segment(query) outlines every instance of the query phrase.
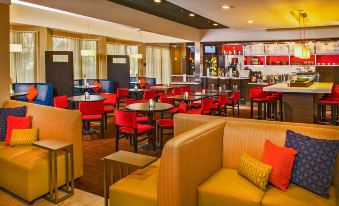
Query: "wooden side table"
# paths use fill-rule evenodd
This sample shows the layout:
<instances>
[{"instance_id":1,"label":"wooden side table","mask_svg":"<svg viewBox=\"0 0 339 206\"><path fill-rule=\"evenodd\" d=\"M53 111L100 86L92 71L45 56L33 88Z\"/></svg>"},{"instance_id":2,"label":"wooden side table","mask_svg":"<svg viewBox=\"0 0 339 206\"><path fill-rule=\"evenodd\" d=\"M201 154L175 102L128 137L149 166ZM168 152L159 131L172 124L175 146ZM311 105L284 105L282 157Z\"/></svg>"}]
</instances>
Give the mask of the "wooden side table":
<instances>
[{"instance_id":1,"label":"wooden side table","mask_svg":"<svg viewBox=\"0 0 339 206\"><path fill-rule=\"evenodd\" d=\"M127 167L127 176L129 173L129 168L135 168L140 169L144 168L148 166L157 160L157 158L156 157L148 156L130 152L123 151L119 151L105 157L104 158L104 190L105 206L108 206L108 187L107 183L108 175L108 167L109 165L113 165L115 163L120 165L120 170L119 179L121 179L123 175L122 176L122 172L123 166ZM113 170L109 171L112 175L113 171Z\"/></svg>"},{"instance_id":2,"label":"wooden side table","mask_svg":"<svg viewBox=\"0 0 339 206\"><path fill-rule=\"evenodd\" d=\"M51 139L48 139L39 141L33 143L34 146L44 149L48 150L49 172L49 189L50 191L47 197L50 201L56 204L70 197L74 194L74 163L73 148L73 144L61 140ZM65 172L66 178L65 176L66 184L60 190L66 193L66 194L59 198L58 195L59 190L58 186L57 173L57 153L64 150L65 154ZM69 166L71 167L69 170Z\"/></svg>"}]
</instances>

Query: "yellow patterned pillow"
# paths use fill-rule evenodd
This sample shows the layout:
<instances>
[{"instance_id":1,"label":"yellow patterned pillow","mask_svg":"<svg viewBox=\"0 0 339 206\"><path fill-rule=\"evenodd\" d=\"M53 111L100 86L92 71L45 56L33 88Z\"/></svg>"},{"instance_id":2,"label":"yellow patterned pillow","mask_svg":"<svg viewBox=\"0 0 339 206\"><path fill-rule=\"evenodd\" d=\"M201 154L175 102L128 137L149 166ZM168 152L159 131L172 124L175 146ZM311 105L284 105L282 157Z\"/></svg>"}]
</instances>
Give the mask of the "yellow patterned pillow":
<instances>
[{"instance_id":1,"label":"yellow patterned pillow","mask_svg":"<svg viewBox=\"0 0 339 206\"><path fill-rule=\"evenodd\" d=\"M34 142L38 140L38 129L34 128L30 129L14 129L12 130L10 146L23 145L30 145Z\"/></svg>"},{"instance_id":2,"label":"yellow patterned pillow","mask_svg":"<svg viewBox=\"0 0 339 206\"><path fill-rule=\"evenodd\" d=\"M268 182L272 167L269 165L255 159L249 155L247 154L242 154L240 160L238 168L238 173L246 178L251 182L262 190L266 191L266 187Z\"/></svg>"}]
</instances>

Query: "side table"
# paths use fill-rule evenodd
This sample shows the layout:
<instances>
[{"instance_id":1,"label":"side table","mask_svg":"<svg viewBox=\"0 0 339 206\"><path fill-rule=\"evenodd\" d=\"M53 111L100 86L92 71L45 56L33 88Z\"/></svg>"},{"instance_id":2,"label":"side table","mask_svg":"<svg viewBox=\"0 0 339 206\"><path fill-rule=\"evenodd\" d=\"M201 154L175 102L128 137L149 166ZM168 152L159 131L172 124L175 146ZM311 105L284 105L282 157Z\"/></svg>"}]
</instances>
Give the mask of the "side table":
<instances>
[{"instance_id":1,"label":"side table","mask_svg":"<svg viewBox=\"0 0 339 206\"><path fill-rule=\"evenodd\" d=\"M50 201L56 204L68 198L74 194L74 163L73 148L73 144L68 143L64 141L55 139L48 139L39 141L33 143L34 146L47 150L48 150L49 174L49 194L47 197ZM57 173L57 153L64 150L65 156L65 172L66 178L65 176L66 183L60 190L66 193L66 194L59 198L58 195L59 190L58 186ZM71 167L69 170L69 166Z\"/></svg>"},{"instance_id":2,"label":"side table","mask_svg":"<svg viewBox=\"0 0 339 206\"><path fill-rule=\"evenodd\" d=\"M105 157L104 158L104 190L105 206L108 206L108 187L107 183L108 175L108 166L113 164L116 163L120 165L120 173L119 177L121 180L122 176L122 170L123 166L127 167L127 176L129 173L129 168L131 167L139 169L145 168L157 160L157 158L156 157L148 156L130 152L120 150L120 151L114 153ZM113 173L112 169L111 171L110 170L111 174Z\"/></svg>"}]
</instances>

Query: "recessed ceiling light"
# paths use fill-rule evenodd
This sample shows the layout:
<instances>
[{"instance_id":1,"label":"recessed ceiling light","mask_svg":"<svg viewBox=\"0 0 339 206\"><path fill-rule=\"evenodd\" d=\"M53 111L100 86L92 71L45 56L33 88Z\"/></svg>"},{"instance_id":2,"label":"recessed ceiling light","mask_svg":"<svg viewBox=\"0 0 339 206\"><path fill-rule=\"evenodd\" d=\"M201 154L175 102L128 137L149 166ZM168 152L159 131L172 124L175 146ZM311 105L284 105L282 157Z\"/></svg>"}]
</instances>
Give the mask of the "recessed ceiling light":
<instances>
[{"instance_id":1,"label":"recessed ceiling light","mask_svg":"<svg viewBox=\"0 0 339 206\"><path fill-rule=\"evenodd\" d=\"M222 8L225 9L230 9L231 7L227 5L223 5Z\"/></svg>"},{"instance_id":2,"label":"recessed ceiling light","mask_svg":"<svg viewBox=\"0 0 339 206\"><path fill-rule=\"evenodd\" d=\"M218 24L217 23L213 23L213 26L218 26Z\"/></svg>"},{"instance_id":3,"label":"recessed ceiling light","mask_svg":"<svg viewBox=\"0 0 339 206\"><path fill-rule=\"evenodd\" d=\"M155 3L161 3L163 1L159 0L154 0Z\"/></svg>"},{"instance_id":4,"label":"recessed ceiling light","mask_svg":"<svg viewBox=\"0 0 339 206\"><path fill-rule=\"evenodd\" d=\"M194 13L190 13L189 15L190 17L194 17L196 15Z\"/></svg>"},{"instance_id":5,"label":"recessed ceiling light","mask_svg":"<svg viewBox=\"0 0 339 206\"><path fill-rule=\"evenodd\" d=\"M254 21L252 20L248 20L249 25L250 24L254 23Z\"/></svg>"}]
</instances>

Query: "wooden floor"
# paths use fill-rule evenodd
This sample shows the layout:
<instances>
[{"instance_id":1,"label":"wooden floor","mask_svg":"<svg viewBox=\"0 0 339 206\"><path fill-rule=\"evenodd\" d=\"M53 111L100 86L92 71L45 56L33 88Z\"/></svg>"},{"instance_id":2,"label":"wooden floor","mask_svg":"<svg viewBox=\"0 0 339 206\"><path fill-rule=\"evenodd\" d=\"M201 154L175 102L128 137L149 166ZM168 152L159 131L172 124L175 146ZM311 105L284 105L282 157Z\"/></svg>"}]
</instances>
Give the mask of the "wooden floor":
<instances>
[{"instance_id":1,"label":"wooden floor","mask_svg":"<svg viewBox=\"0 0 339 206\"><path fill-rule=\"evenodd\" d=\"M103 197L103 175L104 171L102 158L110 154L115 152L115 137L113 117L109 119L108 125L108 129L105 135L105 139L101 139L101 135L84 135L83 138L84 171L84 175L74 183L77 188ZM132 147L130 147L128 139L120 139L120 147L119 149L127 151L132 151ZM250 118L250 111L248 106L241 106L240 113L239 117L244 118ZM155 152L151 151L149 152L139 149L139 153L153 156L157 157L161 157L161 151L157 151ZM173 137L173 135L165 135L165 141ZM118 168L114 168L112 172L118 173Z\"/></svg>"}]
</instances>

